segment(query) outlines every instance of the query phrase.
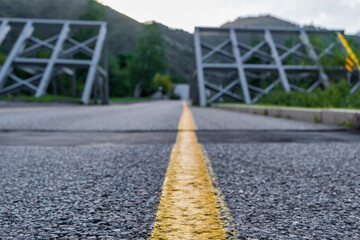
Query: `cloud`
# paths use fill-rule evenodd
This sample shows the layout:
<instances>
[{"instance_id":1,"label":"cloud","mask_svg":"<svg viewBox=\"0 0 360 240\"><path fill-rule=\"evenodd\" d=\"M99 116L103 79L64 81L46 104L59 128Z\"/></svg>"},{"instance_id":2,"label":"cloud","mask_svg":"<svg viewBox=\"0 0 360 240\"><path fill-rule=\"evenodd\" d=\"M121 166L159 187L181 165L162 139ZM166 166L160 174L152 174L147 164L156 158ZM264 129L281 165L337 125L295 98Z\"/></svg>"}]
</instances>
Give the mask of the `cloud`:
<instances>
[{"instance_id":1,"label":"cloud","mask_svg":"<svg viewBox=\"0 0 360 240\"><path fill-rule=\"evenodd\" d=\"M339 3L341 6L353 8L354 7L356 7L360 5L360 0L340 0Z\"/></svg>"},{"instance_id":2,"label":"cloud","mask_svg":"<svg viewBox=\"0 0 360 240\"><path fill-rule=\"evenodd\" d=\"M286 1L282 0L184 0L180 1L156 0L149 1L137 0L102 0L104 3L109 5L121 12L139 21L154 20L162 23L174 28L181 28L186 30L192 32L195 26L218 26L228 21L233 20L241 16L265 14L271 14L303 25L311 23L325 27L335 29L346 29L346 31L352 33L360 31L360 0L290 0Z\"/></svg>"}]
</instances>

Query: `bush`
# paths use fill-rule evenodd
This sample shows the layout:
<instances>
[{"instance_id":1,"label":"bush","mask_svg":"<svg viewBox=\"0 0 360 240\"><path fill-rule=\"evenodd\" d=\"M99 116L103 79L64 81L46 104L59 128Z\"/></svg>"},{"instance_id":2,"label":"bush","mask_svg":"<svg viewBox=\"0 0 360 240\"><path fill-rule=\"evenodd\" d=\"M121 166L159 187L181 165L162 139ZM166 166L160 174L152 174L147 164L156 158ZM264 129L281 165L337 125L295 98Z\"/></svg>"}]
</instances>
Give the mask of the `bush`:
<instances>
[{"instance_id":1,"label":"bush","mask_svg":"<svg viewBox=\"0 0 360 240\"><path fill-rule=\"evenodd\" d=\"M160 87L162 88L162 92L163 94L167 94L171 93L173 89L173 85L172 80L170 76L171 75L163 75L159 73L157 73L154 77L154 82L156 86L156 87Z\"/></svg>"},{"instance_id":2,"label":"bush","mask_svg":"<svg viewBox=\"0 0 360 240\"><path fill-rule=\"evenodd\" d=\"M262 104L268 104L286 106L306 107L321 108L360 108L360 88L355 93L351 94L350 93L351 86L347 85L346 80L342 80L336 83L332 82L326 90L321 90L319 87L310 93L298 92L292 91L294 92L287 93L279 89L272 92L262 98L259 103Z\"/></svg>"}]
</instances>

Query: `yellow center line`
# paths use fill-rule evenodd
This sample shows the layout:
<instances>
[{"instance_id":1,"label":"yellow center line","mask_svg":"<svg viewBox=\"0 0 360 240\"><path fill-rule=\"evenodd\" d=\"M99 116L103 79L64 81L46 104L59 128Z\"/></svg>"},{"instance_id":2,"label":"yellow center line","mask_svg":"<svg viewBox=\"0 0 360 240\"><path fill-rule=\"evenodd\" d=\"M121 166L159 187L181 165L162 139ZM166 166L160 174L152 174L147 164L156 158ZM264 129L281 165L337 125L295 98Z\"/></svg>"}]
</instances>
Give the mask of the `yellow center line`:
<instances>
[{"instance_id":1,"label":"yellow center line","mask_svg":"<svg viewBox=\"0 0 360 240\"><path fill-rule=\"evenodd\" d=\"M184 102L183 106L184 110L179 123L177 139L172 151L164 183L153 231L150 239L226 239L226 232L221 221L221 215L210 177L207 170L206 163L201 146L198 142L194 129L194 124L190 110Z\"/></svg>"}]
</instances>

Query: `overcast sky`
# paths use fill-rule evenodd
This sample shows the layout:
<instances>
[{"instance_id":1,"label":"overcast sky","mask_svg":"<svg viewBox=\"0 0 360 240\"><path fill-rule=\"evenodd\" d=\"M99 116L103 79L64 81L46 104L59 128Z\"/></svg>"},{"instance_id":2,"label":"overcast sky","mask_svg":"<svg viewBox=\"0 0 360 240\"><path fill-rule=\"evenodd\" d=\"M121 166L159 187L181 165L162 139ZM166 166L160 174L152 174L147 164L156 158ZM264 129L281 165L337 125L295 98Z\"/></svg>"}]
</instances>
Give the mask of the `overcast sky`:
<instances>
[{"instance_id":1,"label":"overcast sky","mask_svg":"<svg viewBox=\"0 0 360 240\"><path fill-rule=\"evenodd\" d=\"M348 34L356 33L360 31L360 0L99 0L122 13L140 22L144 22L150 20L154 20L173 28L183 29L192 33L195 26L218 26L228 21L234 20L240 16L253 16L261 14L270 14L292 22L303 24L311 24L334 29L345 29Z\"/></svg>"}]
</instances>

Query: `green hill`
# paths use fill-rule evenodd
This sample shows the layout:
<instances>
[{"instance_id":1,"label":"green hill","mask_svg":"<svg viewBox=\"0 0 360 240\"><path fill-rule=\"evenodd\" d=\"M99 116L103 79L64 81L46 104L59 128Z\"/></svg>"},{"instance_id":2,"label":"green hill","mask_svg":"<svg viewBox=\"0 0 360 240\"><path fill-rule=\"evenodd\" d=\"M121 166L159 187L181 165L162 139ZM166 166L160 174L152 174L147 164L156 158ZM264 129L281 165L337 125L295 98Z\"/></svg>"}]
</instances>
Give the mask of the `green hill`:
<instances>
[{"instance_id":1,"label":"green hill","mask_svg":"<svg viewBox=\"0 0 360 240\"><path fill-rule=\"evenodd\" d=\"M87 0L0 0L0 17L58 19L79 19L86 9ZM195 66L193 46L193 35L182 30L171 29L164 25L161 25L166 51L166 55L170 74L179 76L182 81L187 82L191 79ZM106 6L106 17L108 24L108 37L109 51L115 55L129 51L132 51L135 47L138 34L142 28L142 24L131 18Z\"/></svg>"}]
</instances>

